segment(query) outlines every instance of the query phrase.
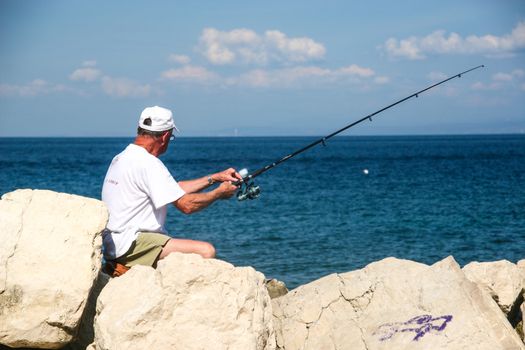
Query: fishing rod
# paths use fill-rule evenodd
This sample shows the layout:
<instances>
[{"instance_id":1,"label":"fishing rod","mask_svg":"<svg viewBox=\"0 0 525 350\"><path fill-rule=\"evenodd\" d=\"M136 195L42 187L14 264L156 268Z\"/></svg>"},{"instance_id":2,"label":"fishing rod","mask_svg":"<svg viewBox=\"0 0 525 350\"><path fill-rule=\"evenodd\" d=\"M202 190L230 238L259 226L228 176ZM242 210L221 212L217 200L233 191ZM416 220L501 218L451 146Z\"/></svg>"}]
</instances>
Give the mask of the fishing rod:
<instances>
[{"instance_id":1,"label":"fishing rod","mask_svg":"<svg viewBox=\"0 0 525 350\"><path fill-rule=\"evenodd\" d=\"M347 125L340 129L309 144L294 152L249 174L247 170L243 169L239 172L242 178L243 179L233 183L233 184L241 187L237 195L237 199L240 201L248 199L254 199L260 196L260 187L254 184L253 179L269 170L303 152L319 144L326 146L326 140L327 140L344 131L366 120L372 121L372 117L414 97L418 98L420 94L451 80L455 78L461 78L462 75L483 67L485 65L480 65L452 76L439 82L425 88L397 101L383 108Z\"/></svg>"}]
</instances>

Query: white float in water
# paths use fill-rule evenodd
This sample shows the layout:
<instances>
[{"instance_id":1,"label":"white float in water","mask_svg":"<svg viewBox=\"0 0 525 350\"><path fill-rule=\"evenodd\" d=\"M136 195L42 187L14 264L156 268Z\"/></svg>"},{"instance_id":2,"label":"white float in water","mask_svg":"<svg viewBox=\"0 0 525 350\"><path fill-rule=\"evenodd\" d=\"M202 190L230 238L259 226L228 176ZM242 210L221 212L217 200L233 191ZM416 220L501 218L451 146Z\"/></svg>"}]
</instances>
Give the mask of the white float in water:
<instances>
[{"instance_id":1,"label":"white float in water","mask_svg":"<svg viewBox=\"0 0 525 350\"><path fill-rule=\"evenodd\" d=\"M363 173L366 175L370 174L369 173L369 170L367 169L363 169Z\"/></svg>"}]
</instances>

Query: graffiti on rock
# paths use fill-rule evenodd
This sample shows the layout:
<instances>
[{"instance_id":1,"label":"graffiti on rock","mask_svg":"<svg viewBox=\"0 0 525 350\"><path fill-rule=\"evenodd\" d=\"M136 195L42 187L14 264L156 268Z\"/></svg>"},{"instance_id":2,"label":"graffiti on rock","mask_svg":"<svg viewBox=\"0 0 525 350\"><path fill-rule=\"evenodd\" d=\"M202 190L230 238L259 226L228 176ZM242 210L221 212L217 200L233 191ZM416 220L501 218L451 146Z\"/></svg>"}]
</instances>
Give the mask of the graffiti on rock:
<instances>
[{"instance_id":1,"label":"graffiti on rock","mask_svg":"<svg viewBox=\"0 0 525 350\"><path fill-rule=\"evenodd\" d=\"M414 332L415 334L413 341L417 341L426 334L430 332L435 333L443 331L454 316L450 315L447 315L436 317L429 315L421 315L412 318L405 322L401 322L387 323L380 326L374 335L378 335L381 342L392 338L396 333Z\"/></svg>"}]
</instances>

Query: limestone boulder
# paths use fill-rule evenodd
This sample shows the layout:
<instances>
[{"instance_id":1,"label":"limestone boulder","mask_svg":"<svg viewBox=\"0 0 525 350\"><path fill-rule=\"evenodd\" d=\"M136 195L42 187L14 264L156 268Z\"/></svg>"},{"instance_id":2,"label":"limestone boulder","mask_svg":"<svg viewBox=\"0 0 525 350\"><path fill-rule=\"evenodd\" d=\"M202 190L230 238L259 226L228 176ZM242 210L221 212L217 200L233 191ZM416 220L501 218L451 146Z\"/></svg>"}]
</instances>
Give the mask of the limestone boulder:
<instances>
[{"instance_id":1,"label":"limestone boulder","mask_svg":"<svg viewBox=\"0 0 525 350\"><path fill-rule=\"evenodd\" d=\"M162 349L267 350L275 349L275 336L272 322L271 301L265 286L264 275L250 267L236 267L223 261L212 259L204 259L197 255L174 253L159 262L157 269L143 266L135 266L122 276L111 280L102 291L98 299L95 323L95 344L90 347L99 350L122 349Z\"/></svg>"},{"instance_id":2,"label":"limestone boulder","mask_svg":"<svg viewBox=\"0 0 525 350\"><path fill-rule=\"evenodd\" d=\"M330 275L300 287L279 298L272 300L278 349L369 350L425 349L472 350L525 349L523 344L495 302L474 283L468 280L453 258L449 257L431 266L409 261L389 258L371 264L363 269L347 273Z\"/></svg>"},{"instance_id":3,"label":"limestone boulder","mask_svg":"<svg viewBox=\"0 0 525 350\"><path fill-rule=\"evenodd\" d=\"M107 210L101 201L78 196L41 190L18 190L1 196L0 205L0 295L0 343L12 347L25 347L53 349L62 347L74 338L89 295L98 274L101 263L101 232L105 227L108 217Z\"/></svg>"},{"instance_id":4,"label":"limestone boulder","mask_svg":"<svg viewBox=\"0 0 525 350\"><path fill-rule=\"evenodd\" d=\"M522 293L524 285L524 280L525 276L518 266L506 260L491 262L472 262L464 266L463 270L468 279L475 283L488 293L497 302L501 309L507 316L511 316L517 313L523 300Z\"/></svg>"},{"instance_id":5,"label":"limestone boulder","mask_svg":"<svg viewBox=\"0 0 525 350\"><path fill-rule=\"evenodd\" d=\"M517 267L521 270L524 275L525 275L525 259L521 260L517 262Z\"/></svg>"}]
</instances>

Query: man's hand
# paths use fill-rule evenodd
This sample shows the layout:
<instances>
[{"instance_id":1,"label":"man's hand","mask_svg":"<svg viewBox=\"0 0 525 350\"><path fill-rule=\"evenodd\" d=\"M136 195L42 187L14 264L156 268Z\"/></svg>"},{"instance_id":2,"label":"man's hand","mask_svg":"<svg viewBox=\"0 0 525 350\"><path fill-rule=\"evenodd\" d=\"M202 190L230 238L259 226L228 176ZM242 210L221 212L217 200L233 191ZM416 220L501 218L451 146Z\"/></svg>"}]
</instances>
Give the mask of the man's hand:
<instances>
[{"instance_id":1,"label":"man's hand","mask_svg":"<svg viewBox=\"0 0 525 350\"><path fill-rule=\"evenodd\" d=\"M233 185L230 181L225 181L220 184L215 190L217 192L220 199L226 199L230 198L235 194L238 189L238 186Z\"/></svg>"},{"instance_id":2,"label":"man's hand","mask_svg":"<svg viewBox=\"0 0 525 350\"><path fill-rule=\"evenodd\" d=\"M229 168L221 172L216 173L212 175L211 176L212 180L216 182L226 182L228 181L235 182L242 179L241 175L233 168Z\"/></svg>"},{"instance_id":3,"label":"man's hand","mask_svg":"<svg viewBox=\"0 0 525 350\"><path fill-rule=\"evenodd\" d=\"M241 176L234 168L229 168L229 169L207 176L192 180L180 181L178 182L182 189L188 194L194 193L198 193L202 191L207 188L214 183L235 182L242 180Z\"/></svg>"}]
</instances>

